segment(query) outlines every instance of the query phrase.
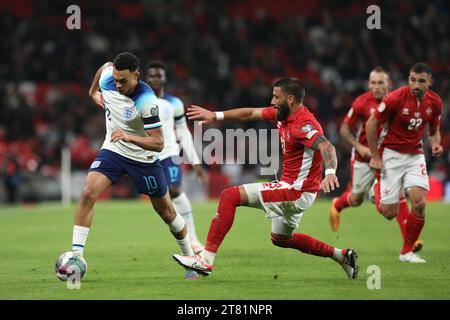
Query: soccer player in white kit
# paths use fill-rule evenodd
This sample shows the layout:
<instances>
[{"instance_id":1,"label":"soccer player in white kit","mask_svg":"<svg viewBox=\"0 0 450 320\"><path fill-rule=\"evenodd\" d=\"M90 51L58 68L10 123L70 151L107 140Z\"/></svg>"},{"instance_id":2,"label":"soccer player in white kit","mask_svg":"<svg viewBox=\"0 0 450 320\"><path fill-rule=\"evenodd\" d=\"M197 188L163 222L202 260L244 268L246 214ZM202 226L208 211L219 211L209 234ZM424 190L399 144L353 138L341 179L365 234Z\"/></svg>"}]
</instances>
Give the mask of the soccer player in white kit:
<instances>
[{"instance_id":1,"label":"soccer player in white kit","mask_svg":"<svg viewBox=\"0 0 450 320\"><path fill-rule=\"evenodd\" d=\"M196 254L203 250L203 246L200 242L196 233L192 208L190 201L182 189L182 171L180 153L180 144L182 148L184 156L191 165L198 179L205 185L207 178L201 166L201 162L195 150L191 132L187 126L183 102L178 98L167 93L165 89L167 68L166 64L162 61L152 60L147 63L145 68L146 76L145 80L154 91L158 99L158 103L160 110L160 114L165 145L163 150L159 155L169 189L169 193L176 211L184 218L193 249Z\"/></svg>"},{"instance_id":2,"label":"soccer player in white kit","mask_svg":"<svg viewBox=\"0 0 450 320\"><path fill-rule=\"evenodd\" d=\"M152 89L144 82L139 80L139 60L133 53L123 52L116 56L113 63L109 62L102 66L97 72L89 92L90 96L96 104L105 110L106 134L104 143L95 160L90 167L79 203L75 213L72 248L75 256L57 270L61 274L69 274L70 266L76 264L75 260L82 256L93 218L93 207L99 195L126 174L130 177L139 193L148 195L155 210L169 227L184 256L193 254L184 219L173 208L167 189L165 178L157 154L164 148L164 141L158 111L157 99Z\"/></svg>"}]
</instances>

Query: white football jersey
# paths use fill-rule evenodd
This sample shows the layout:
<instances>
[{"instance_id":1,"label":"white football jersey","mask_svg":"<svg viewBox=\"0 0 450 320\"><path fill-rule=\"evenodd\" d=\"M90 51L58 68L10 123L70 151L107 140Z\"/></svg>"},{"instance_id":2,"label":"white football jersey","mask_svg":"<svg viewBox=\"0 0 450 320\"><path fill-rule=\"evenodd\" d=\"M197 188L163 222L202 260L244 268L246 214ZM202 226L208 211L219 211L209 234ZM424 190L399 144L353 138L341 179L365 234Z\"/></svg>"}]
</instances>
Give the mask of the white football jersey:
<instances>
[{"instance_id":1,"label":"white football jersey","mask_svg":"<svg viewBox=\"0 0 450 320\"><path fill-rule=\"evenodd\" d=\"M185 121L184 110L184 106L180 99L177 98L166 93L163 98L158 98L157 103L159 107L159 113L160 119L162 123L162 127L164 139L164 148L159 156L161 160L165 159L172 156L179 155L180 149L175 132L176 126L178 126L181 121Z\"/></svg>"},{"instance_id":2,"label":"white football jersey","mask_svg":"<svg viewBox=\"0 0 450 320\"><path fill-rule=\"evenodd\" d=\"M152 89L144 81L138 81L138 85L130 96L120 94L117 90L112 75L113 65L104 69L101 74L99 81L99 85L102 93L105 105L106 131L106 136L102 148L110 150L130 159L140 162L151 163L158 159L158 153L153 151L146 150L134 144L120 140L116 142L111 142L111 135L116 129L123 129L126 133L143 137L147 136L146 130L161 127L161 123L159 119L157 99Z\"/></svg>"}]
</instances>

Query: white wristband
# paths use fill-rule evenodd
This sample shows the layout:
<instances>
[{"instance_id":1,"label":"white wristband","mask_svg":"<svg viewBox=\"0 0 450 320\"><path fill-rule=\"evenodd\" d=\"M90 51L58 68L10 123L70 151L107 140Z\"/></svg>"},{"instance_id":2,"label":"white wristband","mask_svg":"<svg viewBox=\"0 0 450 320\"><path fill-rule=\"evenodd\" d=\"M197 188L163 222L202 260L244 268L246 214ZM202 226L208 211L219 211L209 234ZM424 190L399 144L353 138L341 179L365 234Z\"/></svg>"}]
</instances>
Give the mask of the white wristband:
<instances>
[{"instance_id":1,"label":"white wristband","mask_svg":"<svg viewBox=\"0 0 450 320\"><path fill-rule=\"evenodd\" d=\"M331 168L330 169L326 169L325 171L325 175L333 174L334 175L336 174L336 170Z\"/></svg>"},{"instance_id":2,"label":"white wristband","mask_svg":"<svg viewBox=\"0 0 450 320\"><path fill-rule=\"evenodd\" d=\"M224 119L224 112L215 112L216 120L217 120L219 121Z\"/></svg>"}]
</instances>

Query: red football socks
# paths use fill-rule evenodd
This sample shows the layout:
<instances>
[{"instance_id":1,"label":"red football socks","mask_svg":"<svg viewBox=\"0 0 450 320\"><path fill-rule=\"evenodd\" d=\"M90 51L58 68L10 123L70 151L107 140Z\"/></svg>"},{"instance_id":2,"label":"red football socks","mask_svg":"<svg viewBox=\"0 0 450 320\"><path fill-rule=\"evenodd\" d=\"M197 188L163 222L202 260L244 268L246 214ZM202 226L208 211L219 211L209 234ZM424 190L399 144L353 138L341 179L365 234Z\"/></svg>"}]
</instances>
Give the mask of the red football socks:
<instances>
[{"instance_id":1,"label":"red football socks","mask_svg":"<svg viewBox=\"0 0 450 320\"><path fill-rule=\"evenodd\" d=\"M376 182L374 186L374 194L375 200L374 198L376 208L379 213L382 213L380 208L381 204L380 202L381 200L380 183L379 175L380 174L376 173Z\"/></svg>"},{"instance_id":2,"label":"red football socks","mask_svg":"<svg viewBox=\"0 0 450 320\"><path fill-rule=\"evenodd\" d=\"M293 248L301 251L308 254L325 257L331 257L334 251L334 247L311 237L311 236L304 234L294 233L292 238L286 240L282 240L272 237L272 240L275 245L286 248Z\"/></svg>"},{"instance_id":3,"label":"red football socks","mask_svg":"<svg viewBox=\"0 0 450 320\"><path fill-rule=\"evenodd\" d=\"M396 218L401 232L403 241L405 241L406 235L406 222L408 218L409 212L407 201L405 197L401 197L399 203L398 213Z\"/></svg>"},{"instance_id":4,"label":"red football socks","mask_svg":"<svg viewBox=\"0 0 450 320\"><path fill-rule=\"evenodd\" d=\"M417 216L411 211L412 212L408 215L405 227L406 234L404 244L402 249L401 254L405 254L411 251L412 251L415 241L418 239L425 222L424 218L419 217Z\"/></svg>"},{"instance_id":5,"label":"red football socks","mask_svg":"<svg viewBox=\"0 0 450 320\"><path fill-rule=\"evenodd\" d=\"M348 192L344 192L338 199L335 204L335 207L339 212L344 209L348 207L352 206L351 197L351 191L346 191Z\"/></svg>"},{"instance_id":6,"label":"red football socks","mask_svg":"<svg viewBox=\"0 0 450 320\"><path fill-rule=\"evenodd\" d=\"M235 215L236 207L240 205L241 201L239 187L235 186L226 189L222 191L220 198L218 207L217 212L214 218L212 219L205 246L205 250L210 251L208 252L216 253L224 238L228 232L232 225L234 220Z\"/></svg>"}]
</instances>

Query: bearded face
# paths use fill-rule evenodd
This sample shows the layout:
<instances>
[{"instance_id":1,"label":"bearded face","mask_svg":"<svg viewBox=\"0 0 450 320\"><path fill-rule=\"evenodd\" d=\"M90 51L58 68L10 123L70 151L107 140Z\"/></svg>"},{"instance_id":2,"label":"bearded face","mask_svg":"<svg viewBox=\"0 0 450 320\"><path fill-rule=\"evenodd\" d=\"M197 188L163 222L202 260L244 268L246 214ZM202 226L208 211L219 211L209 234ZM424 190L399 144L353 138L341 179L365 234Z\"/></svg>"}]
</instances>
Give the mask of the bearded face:
<instances>
[{"instance_id":1,"label":"bearded face","mask_svg":"<svg viewBox=\"0 0 450 320\"><path fill-rule=\"evenodd\" d=\"M277 121L285 121L288 117L289 111L289 107L286 100L285 102L279 103L280 104L276 105L277 111Z\"/></svg>"}]
</instances>

